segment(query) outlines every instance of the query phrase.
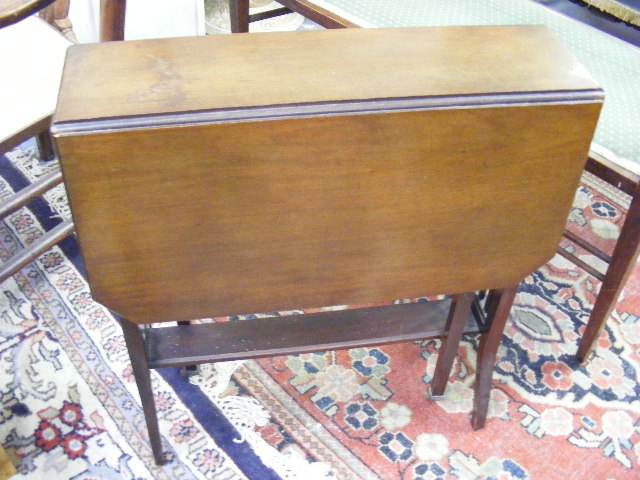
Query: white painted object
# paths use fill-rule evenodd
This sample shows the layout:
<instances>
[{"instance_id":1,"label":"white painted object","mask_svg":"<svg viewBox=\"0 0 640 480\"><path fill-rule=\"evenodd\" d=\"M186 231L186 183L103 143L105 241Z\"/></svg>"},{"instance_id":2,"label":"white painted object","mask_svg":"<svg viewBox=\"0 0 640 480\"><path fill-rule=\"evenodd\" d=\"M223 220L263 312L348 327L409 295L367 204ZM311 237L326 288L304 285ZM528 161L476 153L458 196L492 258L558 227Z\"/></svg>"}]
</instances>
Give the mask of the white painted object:
<instances>
[{"instance_id":1,"label":"white painted object","mask_svg":"<svg viewBox=\"0 0 640 480\"><path fill-rule=\"evenodd\" d=\"M56 103L66 49L71 43L52 27L38 17L29 17L13 25L0 29L0 64L4 66L0 79L0 141L6 140L53 113Z\"/></svg>"}]
</instances>

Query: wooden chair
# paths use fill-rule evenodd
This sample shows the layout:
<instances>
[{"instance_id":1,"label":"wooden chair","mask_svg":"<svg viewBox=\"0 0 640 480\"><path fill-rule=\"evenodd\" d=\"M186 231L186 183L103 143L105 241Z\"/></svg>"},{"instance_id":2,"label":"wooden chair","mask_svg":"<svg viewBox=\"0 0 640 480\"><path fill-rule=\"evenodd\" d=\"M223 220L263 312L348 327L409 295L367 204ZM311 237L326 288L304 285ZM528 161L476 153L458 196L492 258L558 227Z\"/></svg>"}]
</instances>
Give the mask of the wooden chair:
<instances>
[{"instance_id":1,"label":"wooden chair","mask_svg":"<svg viewBox=\"0 0 640 480\"><path fill-rule=\"evenodd\" d=\"M543 27L499 27L471 29L353 29L295 34L232 35L74 46L69 52L53 129L93 297L119 315L141 397L155 460L164 462L148 369L421 339L447 334L431 391L442 395L461 334L466 330L474 291L490 290L488 331L482 337L478 359L473 426L480 429L485 424L494 361L518 282L553 256L578 182L602 100L601 89ZM244 321L150 327L151 323L337 305L367 305L437 294L454 294L451 299ZM452 77L464 64L467 74ZM551 125L554 136L542 134ZM98 78L103 88L92 88Z\"/></svg>"},{"instance_id":2,"label":"wooden chair","mask_svg":"<svg viewBox=\"0 0 640 480\"><path fill-rule=\"evenodd\" d=\"M326 28L347 28L358 27L355 23L347 21L339 16L308 1L294 1L284 0L280 2L284 7L262 13L249 15L249 0L242 0L238 2L231 0L230 8L232 32L248 32L249 23L287 14L296 11L302 13L305 17L310 18ZM100 0L100 41L119 41L124 40L125 17L127 0Z\"/></svg>"},{"instance_id":3,"label":"wooden chair","mask_svg":"<svg viewBox=\"0 0 640 480\"><path fill-rule=\"evenodd\" d=\"M608 269L603 273L561 246L557 252L602 282L599 292L576 354L581 363L587 361L606 322L623 290L628 278L636 264L640 250L640 175L639 158L635 162L622 159L612 151L594 146L587 158L585 170L631 196L632 200L613 253L609 255L567 230L564 237L608 264ZM324 8L320 7L313 1L284 0L279 2L287 7L287 12L274 11L274 14L296 12L327 28L359 27L359 25L342 17L334 11L327 8L327 2L323 2ZM249 14L249 0L230 0L232 32L248 32L248 23L261 20ZM621 43L619 48L633 50L632 46ZM563 17L551 13L554 22ZM592 28L594 35L607 36ZM609 57L598 60L608 65ZM370 24L375 24L375 19L368 19ZM637 52L637 61L640 61L640 52ZM616 91L615 86L611 84L611 90ZM426 26L429 20L424 18ZM566 18L567 23L573 21Z\"/></svg>"},{"instance_id":4,"label":"wooden chair","mask_svg":"<svg viewBox=\"0 0 640 480\"><path fill-rule=\"evenodd\" d=\"M250 14L250 4L249 0L229 0L232 33L245 33L249 31L249 24L255 22L274 17L288 14L295 12L300 14L325 28L356 28L358 25L311 1L305 0L289 0L277 1L284 7L257 14Z\"/></svg>"},{"instance_id":5,"label":"wooden chair","mask_svg":"<svg viewBox=\"0 0 640 480\"><path fill-rule=\"evenodd\" d=\"M29 16L42 10L48 7L57 0L13 0L8 2L6 1L0 5L0 29L18 22Z\"/></svg>"},{"instance_id":6,"label":"wooden chair","mask_svg":"<svg viewBox=\"0 0 640 480\"><path fill-rule=\"evenodd\" d=\"M232 33L248 32L249 23L287 14L295 11L327 28L345 28L358 27L355 23L346 20L326 9L319 7L309 0L298 1L284 0L278 2L284 7L270 11L249 15L249 0L230 0L230 7ZM101 26L100 31L100 41L119 41L124 40L124 32L127 0L101 0L100 6L101 10L100 19Z\"/></svg>"},{"instance_id":7,"label":"wooden chair","mask_svg":"<svg viewBox=\"0 0 640 480\"><path fill-rule=\"evenodd\" d=\"M71 43L44 21L36 17L26 17L49 5L52 1L24 1L3 5L0 17L0 44L11 47L0 49L0 64L6 67L0 79L0 103L2 107L2 116L0 120L0 153L4 153L32 137L36 137L42 160L53 159L53 151L49 133L49 128L57 96L65 53ZM67 219L38 240L16 254L0 266L0 284L38 256L73 232L73 222ZM3 218L25 205L31 200L62 182L62 175L59 167L22 190L0 202L0 217Z\"/></svg>"},{"instance_id":8,"label":"wooden chair","mask_svg":"<svg viewBox=\"0 0 640 480\"><path fill-rule=\"evenodd\" d=\"M78 41L73 30L72 24L69 17L70 0L56 0L51 5L39 11L39 16L55 28L72 43L78 43Z\"/></svg>"}]
</instances>

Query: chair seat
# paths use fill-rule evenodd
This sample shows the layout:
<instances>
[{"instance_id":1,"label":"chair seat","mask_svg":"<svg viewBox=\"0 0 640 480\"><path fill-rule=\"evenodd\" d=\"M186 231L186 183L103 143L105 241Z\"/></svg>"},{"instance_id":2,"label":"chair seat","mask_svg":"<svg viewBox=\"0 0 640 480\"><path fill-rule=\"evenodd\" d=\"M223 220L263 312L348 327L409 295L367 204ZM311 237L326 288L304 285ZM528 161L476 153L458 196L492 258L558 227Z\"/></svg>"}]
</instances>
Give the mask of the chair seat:
<instances>
[{"instance_id":1,"label":"chair seat","mask_svg":"<svg viewBox=\"0 0 640 480\"><path fill-rule=\"evenodd\" d=\"M0 117L0 145L4 145L17 135L51 115L55 107L66 49L71 43L45 22L36 17L29 17L16 24L0 29L0 63L5 68L0 78L0 103L2 110Z\"/></svg>"},{"instance_id":2,"label":"chair seat","mask_svg":"<svg viewBox=\"0 0 640 480\"><path fill-rule=\"evenodd\" d=\"M364 27L490 25L544 24L553 30L603 87L606 97L594 140L594 148L601 154L607 151L607 160L618 164L636 174L640 174L640 136L637 131L640 124L640 91L637 87L640 76L640 49L607 34L556 13L541 5L529 0L487 0L483 1L451 0L445 2L421 1L390 2L386 0L368 0L364 2L354 2L350 0L314 0L315 4Z\"/></svg>"}]
</instances>

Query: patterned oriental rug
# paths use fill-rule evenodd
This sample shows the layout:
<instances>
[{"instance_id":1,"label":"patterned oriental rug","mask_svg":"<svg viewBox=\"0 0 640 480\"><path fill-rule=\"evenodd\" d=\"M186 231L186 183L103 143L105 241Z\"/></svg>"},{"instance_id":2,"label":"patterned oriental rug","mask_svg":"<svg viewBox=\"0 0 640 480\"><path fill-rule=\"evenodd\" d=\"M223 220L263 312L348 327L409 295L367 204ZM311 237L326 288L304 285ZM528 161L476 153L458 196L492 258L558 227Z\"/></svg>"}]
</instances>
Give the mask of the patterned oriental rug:
<instances>
[{"instance_id":1,"label":"patterned oriental rug","mask_svg":"<svg viewBox=\"0 0 640 480\"><path fill-rule=\"evenodd\" d=\"M433 403L426 396L440 345L440 340L203 366L199 375L187 379L176 370L161 370L152 375L165 449L171 461L163 467L155 467L147 443L146 430L121 331L109 312L91 300L75 238L69 238L0 286L0 441L18 467L17 479L80 480L109 479L304 479L378 479L382 480L473 479L637 479L640 463L640 270L635 271L591 362L580 367L572 357L599 284L586 274L558 256L522 283L499 354L487 428L474 433L469 424L478 337L467 337L462 344L445 400ZM610 249L624 216L628 199L585 175L569 220L570 228L588 234L605 249ZM4 260L69 214L63 189L10 216L1 227L0 255ZM0 198L43 174L49 167L40 163L32 147L23 145L0 160ZM251 318L227 318L219 321L247 321Z\"/></svg>"}]
</instances>

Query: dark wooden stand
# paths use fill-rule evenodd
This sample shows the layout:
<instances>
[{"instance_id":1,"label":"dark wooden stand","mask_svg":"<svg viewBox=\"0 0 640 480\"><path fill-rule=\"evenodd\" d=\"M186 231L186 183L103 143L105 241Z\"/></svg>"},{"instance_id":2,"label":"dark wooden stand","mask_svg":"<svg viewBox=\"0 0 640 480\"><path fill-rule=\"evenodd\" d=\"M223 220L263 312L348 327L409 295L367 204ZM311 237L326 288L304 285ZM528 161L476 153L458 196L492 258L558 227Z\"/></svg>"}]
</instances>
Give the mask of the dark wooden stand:
<instances>
[{"instance_id":1,"label":"dark wooden stand","mask_svg":"<svg viewBox=\"0 0 640 480\"><path fill-rule=\"evenodd\" d=\"M156 462L164 461L148 369L192 366L200 363L337 349L446 336L431 389L435 397L443 395L461 336L468 330L474 291L490 290L487 303L488 328L482 339L478 359L473 428L482 428L486 420L493 365L518 282L554 255L573 198L602 102L602 92L580 67L549 31L536 26L382 30L350 29L256 35L229 35L78 46L70 50L53 127L77 231L94 299L119 314L142 400ZM367 305L440 294L452 295L451 300L319 313L208 325L188 323L193 319L343 305ZM153 329L141 325L178 320L178 326Z\"/></svg>"},{"instance_id":2,"label":"dark wooden stand","mask_svg":"<svg viewBox=\"0 0 640 480\"><path fill-rule=\"evenodd\" d=\"M444 344L437 363L431 388L431 398L436 400L443 397L462 334L484 332L478 357L478 367L472 424L474 429L483 428L486 420L495 357L516 290L515 286L507 291L492 291L491 295L497 302L492 303L486 315L478 310L472 315L473 294L456 295L445 300L284 316L234 322L195 324L182 324L174 327L148 328L120 318L122 328L141 398L155 462L161 465L165 460L162 447L149 369L192 366L205 363L324 351L444 337Z\"/></svg>"}]
</instances>

